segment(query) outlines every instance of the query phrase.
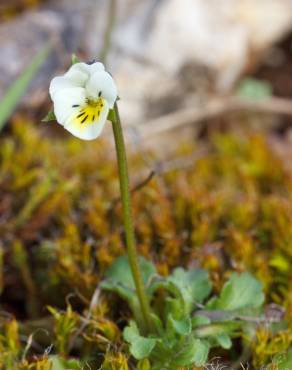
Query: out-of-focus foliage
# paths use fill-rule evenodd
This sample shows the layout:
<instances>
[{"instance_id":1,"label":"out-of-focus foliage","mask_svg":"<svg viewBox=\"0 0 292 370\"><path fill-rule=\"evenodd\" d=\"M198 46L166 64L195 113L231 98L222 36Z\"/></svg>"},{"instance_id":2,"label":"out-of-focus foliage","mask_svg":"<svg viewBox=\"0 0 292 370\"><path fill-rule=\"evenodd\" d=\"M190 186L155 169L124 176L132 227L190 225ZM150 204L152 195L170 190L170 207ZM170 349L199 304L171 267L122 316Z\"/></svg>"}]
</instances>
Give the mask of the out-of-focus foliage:
<instances>
[{"instance_id":1,"label":"out-of-focus foliage","mask_svg":"<svg viewBox=\"0 0 292 370\"><path fill-rule=\"evenodd\" d=\"M247 99L260 100L264 99L265 98L271 97L273 92L272 90L272 86L267 82L251 78L244 78L240 83L238 87L236 92L239 97Z\"/></svg>"},{"instance_id":2,"label":"out-of-focus foliage","mask_svg":"<svg viewBox=\"0 0 292 370\"><path fill-rule=\"evenodd\" d=\"M40 134L40 129L18 118L11 126L11 132L1 137L0 154L0 262L0 287L2 291L0 345L0 369L50 369L53 354L66 358L77 356L83 369L99 367L104 361L104 369L129 369L132 365L127 360L127 347L122 340L120 331L130 317L127 307L113 295L99 294L96 300L92 299L98 283L113 260L124 253L120 203L113 200L119 196L118 179L111 145L99 141L87 143L71 138L65 141ZM251 346L251 357L248 361L256 367L271 363L278 352L285 353L292 344L291 334L292 316L291 280L292 238L292 175L274 153L267 139L260 135L240 136L229 134L214 135L207 153L187 168L170 170L156 177L133 195L134 217L140 254L154 261L160 275L168 275L174 267L182 265L186 268L201 267L209 270L216 295L233 271L242 272L249 269L263 284L267 303L273 302L285 309L288 326L279 331L264 333L260 327ZM144 180L145 166L142 156L131 158L131 173L140 180ZM227 351L211 353L229 361L239 358L242 349L240 343L229 358ZM196 151L195 147L181 148L176 157L189 157ZM279 309L270 309L270 316L279 315Z\"/></svg>"},{"instance_id":3,"label":"out-of-focus foliage","mask_svg":"<svg viewBox=\"0 0 292 370\"><path fill-rule=\"evenodd\" d=\"M46 0L15 0L11 1L1 0L0 3L0 20L7 20L18 14L23 11L36 6L45 1Z\"/></svg>"},{"instance_id":4,"label":"out-of-focus foliage","mask_svg":"<svg viewBox=\"0 0 292 370\"><path fill-rule=\"evenodd\" d=\"M25 92L29 84L41 66L45 61L48 55L50 48L49 44L39 51L39 52L33 59L31 62L20 75L12 84L0 102L0 132L7 120L10 116L19 102L22 96Z\"/></svg>"}]
</instances>

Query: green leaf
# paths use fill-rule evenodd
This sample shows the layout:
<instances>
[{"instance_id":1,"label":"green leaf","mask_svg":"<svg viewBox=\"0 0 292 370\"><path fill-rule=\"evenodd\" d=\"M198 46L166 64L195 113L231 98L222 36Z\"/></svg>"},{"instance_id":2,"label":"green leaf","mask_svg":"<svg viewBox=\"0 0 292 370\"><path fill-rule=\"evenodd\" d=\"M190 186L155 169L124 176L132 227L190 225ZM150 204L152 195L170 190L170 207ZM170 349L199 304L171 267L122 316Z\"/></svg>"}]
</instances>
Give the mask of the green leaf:
<instances>
[{"instance_id":1,"label":"green leaf","mask_svg":"<svg viewBox=\"0 0 292 370\"><path fill-rule=\"evenodd\" d=\"M153 349L156 343L156 339L154 338L147 338L140 335L136 324L134 321L130 321L130 322L129 326L124 329L123 336L126 342L127 341L130 345L130 353L138 360L139 360L143 359L149 356Z\"/></svg>"},{"instance_id":2,"label":"green leaf","mask_svg":"<svg viewBox=\"0 0 292 370\"><path fill-rule=\"evenodd\" d=\"M126 291L132 294L135 290L135 285L130 266L129 261L127 256L118 257L106 272L105 276L106 280L102 282L102 288L109 290L118 286L124 287ZM139 261L142 277L143 280L146 286L149 285L150 279L157 274L155 266L153 264L142 257L139 257Z\"/></svg>"},{"instance_id":3,"label":"green leaf","mask_svg":"<svg viewBox=\"0 0 292 370\"><path fill-rule=\"evenodd\" d=\"M227 333L222 333L218 335L217 334L216 339L217 343L223 348L226 349L230 349L232 347L232 343L231 339Z\"/></svg>"},{"instance_id":4,"label":"green leaf","mask_svg":"<svg viewBox=\"0 0 292 370\"><path fill-rule=\"evenodd\" d=\"M79 361L72 359L67 360L62 358L58 356L50 356L49 359L52 364L52 366L51 370L69 370L67 369L74 370L79 370L81 369L81 365Z\"/></svg>"},{"instance_id":5,"label":"green leaf","mask_svg":"<svg viewBox=\"0 0 292 370\"><path fill-rule=\"evenodd\" d=\"M207 341L196 339L195 342L195 349L193 355L192 361L195 366L203 366L207 361L210 347Z\"/></svg>"},{"instance_id":6,"label":"green leaf","mask_svg":"<svg viewBox=\"0 0 292 370\"><path fill-rule=\"evenodd\" d=\"M73 65L80 62L79 58L75 55L77 54L72 54L71 59L71 64Z\"/></svg>"},{"instance_id":7,"label":"green leaf","mask_svg":"<svg viewBox=\"0 0 292 370\"><path fill-rule=\"evenodd\" d=\"M189 317L179 320L175 320L172 316L170 314L168 319L170 324L175 332L180 335L184 336L190 334L192 329L191 320Z\"/></svg>"},{"instance_id":8,"label":"green leaf","mask_svg":"<svg viewBox=\"0 0 292 370\"><path fill-rule=\"evenodd\" d=\"M196 269L191 270L187 271L182 268L178 268L173 271L173 273L166 279L169 284L168 288L176 295L180 295L185 305L186 311L188 314L192 311L196 303L202 303L205 298L209 295L212 287L209 278L208 272L204 270Z\"/></svg>"},{"instance_id":9,"label":"green leaf","mask_svg":"<svg viewBox=\"0 0 292 370\"><path fill-rule=\"evenodd\" d=\"M242 326L242 322L238 321L225 321L227 322L215 323L196 327L193 332L196 337L203 339L211 338L212 337L216 338L219 335L224 334L228 334L233 335L238 332L241 328Z\"/></svg>"},{"instance_id":10,"label":"green leaf","mask_svg":"<svg viewBox=\"0 0 292 370\"><path fill-rule=\"evenodd\" d=\"M291 350L287 352L288 353L278 355L276 361L275 361L278 367L278 370L291 370L292 368L292 350Z\"/></svg>"},{"instance_id":11,"label":"green leaf","mask_svg":"<svg viewBox=\"0 0 292 370\"><path fill-rule=\"evenodd\" d=\"M242 98L249 99L257 100L261 100L272 96L272 88L271 84L265 81L263 81L251 78L247 78L243 80L242 80L235 94Z\"/></svg>"},{"instance_id":12,"label":"green leaf","mask_svg":"<svg viewBox=\"0 0 292 370\"><path fill-rule=\"evenodd\" d=\"M157 334L162 337L164 334L164 329L163 324L159 316L152 312L151 315L151 319L155 328Z\"/></svg>"},{"instance_id":13,"label":"green leaf","mask_svg":"<svg viewBox=\"0 0 292 370\"><path fill-rule=\"evenodd\" d=\"M186 366L190 365L201 366L205 364L208 358L209 350L209 345L207 341L196 339L190 336L185 341L182 347L178 349L175 349L176 351L173 358L170 362L177 366Z\"/></svg>"},{"instance_id":14,"label":"green leaf","mask_svg":"<svg viewBox=\"0 0 292 370\"><path fill-rule=\"evenodd\" d=\"M47 122L54 121L56 120L56 117L53 110L50 110L46 116L42 119L42 122L46 122L45 123Z\"/></svg>"},{"instance_id":15,"label":"green leaf","mask_svg":"<svg viewBox=\"0 0 292 370\"><path fill-rule=\"evenodd\" d=\"M207 305L208 308L216 309L229 310L239 310L253 308L258 308L263 304L264 300L264 295L262 289L262 284L250 274L246 272L241 274L233 273L228 281L225 283L220 295L220 296L209 301Z\"/></svg>"},{"instance_id":16,"label":"green leaf","mask_svg":"<svg viewBox=\"0 0 292 370\"><path fill-rule=\"evenodd\" d=\"M136 319L139 323L140 327L143 323L143 319L139 303L131 270L127 256L122 256L117 258L107 271L105 275L106 279L100 283L100 287L105 290L117 293L119 296L127 301ZM140 268L141 270L142 278L146 287L146 292L150 300L152 295L152 291L150 288L150 284L151 280L156 274L156 269L153 264L142 257L139 257Z\"/></svg>"},{"instance_id":17,"label":"green leaf","mask_svg":"<svg viewBox=\"0 0 292 370\"><path fill-rule=\"evenodd\" d=\"M208 317L199 315L197 315L192 318L192 327L194 328L200 326L207 325L211 323L211 321Z\"/></svg>"},{"instance_id":18,"label":"green leaf","mask_svg":"<svg viewBox=\"0 0 292 370\"><path fill-rule=\"evenodd\" d=\"M51 48L48 44L35 56L30 64L26 68L22 73L12 84L2 99L0 103L0 131L2 130L7 120L13 112L26 90L29 84L41 66L45 61Z\"/></svg>"}]
</instances>

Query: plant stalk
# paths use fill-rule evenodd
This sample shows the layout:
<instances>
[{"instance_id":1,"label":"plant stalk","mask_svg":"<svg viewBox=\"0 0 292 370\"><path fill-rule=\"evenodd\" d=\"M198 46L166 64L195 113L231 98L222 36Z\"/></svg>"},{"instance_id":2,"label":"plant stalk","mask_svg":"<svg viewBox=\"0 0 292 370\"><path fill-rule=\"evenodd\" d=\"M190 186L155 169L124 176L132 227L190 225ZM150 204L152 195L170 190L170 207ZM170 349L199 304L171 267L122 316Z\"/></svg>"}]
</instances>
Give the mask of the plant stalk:
<instances>
[{"instance_id":1,"label":"plant stalk","mask_svg":"<svg viewBox=\"0 0 292 370\"><path fill-rule=\"evenodd\" d=\"M151 322L151 312L149 303L141 273L136 246L136 242L135 238L132 218L131 201L129 186L129 181L127 161L124 139L121 124L117 103L114 104L114 117L112 120L112 124L115 142L118 166L120 186L122 205L127 252L136 290L145 324L145 328L148 333L151 332L152 327Z\"/></svg>"},{"instance_id":2,"label":"plant stalk","mask_svg":"<svg viewBox=\"0 0 292 370\"><path fill-rule=\"evenodd\" d=\"M99 60L104 64L106 65L108 54L110 50L112 34L114 29L114 26L116 21L117 5L117 1L115 0L109 0L108 3L107 23L106 26L103 39L103 46L101 51Z\"/></svg>"}]
</instances>

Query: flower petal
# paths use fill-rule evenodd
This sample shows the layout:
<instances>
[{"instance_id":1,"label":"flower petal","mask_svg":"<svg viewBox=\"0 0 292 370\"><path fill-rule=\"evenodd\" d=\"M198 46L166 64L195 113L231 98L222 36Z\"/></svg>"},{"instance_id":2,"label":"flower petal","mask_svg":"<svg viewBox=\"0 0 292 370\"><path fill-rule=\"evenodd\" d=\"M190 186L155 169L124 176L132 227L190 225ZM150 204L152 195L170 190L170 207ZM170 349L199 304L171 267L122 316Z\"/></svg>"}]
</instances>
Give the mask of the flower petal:
<instances>
[{"instance_id":1,"label":"flower petal","mask_svg":"<svg viewBox=\"0 0 292 370\"><path fill-rule=\"evenodd\" d=\"M104 71L105 69L104 65L102 63L98 62L95 62L91 64L87 64L88 68L88 71L89 69L91 75L95 73L96 72L100 71Z\"/></svg>"},{"instance_id":2,"label":"flower petal","mask_svg":"<svg viewBox=\"0 0 292 370\"><path fill-rule=\"evenodd\" d=\"M109 107L106 101L104 107L98 119L93 122L87 123L82 124L76 120L76 115L72 115L72 116L68 118L64 126L64 128L77 137L84 140L92 140L97 138L100 134L106 122L109 110Z\"/></svg>"},{"instance_id":3,"label":"flower petal","mask_svg":"<svg viewBox=\"0 0 292 370\"><path fill-rule=\"evenodd\" d=\"M75 87L75 85L72 81L68 79L63 76L58 76L53 78L50 84L49 91L52 100L54 99L54 95L58 92L64 89L69 88Z\"/></svg>"},{"instance_id":4,"label":"flower petal","mask_svg":"<svg viewBox=\"0 0 292 370\"><path fill-rule=\"evenodd\" d=\"M96 72L100 71L104 71L104 65L101 63L97 62L90 64L85 63L81 62L83 63L77 63L71 66L68 71L64 74L64 77L68 78L79 86L84 87L89 77Z\"/></svg>"},{"instance_id":5,"label":"flower petal","mask_svg":"<svg viewBox=\"0 0 292 370\"><path fill-rule=\"evenodd\" d=\"M68 79L77 86L84 87L90 76L90 70L89 66L85 63L77 63L73 65L69 68L69 69L64 75L64 77Z\"/></svg>"},{"instance_id":6,"label":"flower petal","mask_svg":"<svg viewBox=\"0 0 292 370\"><path fill-rule=\"evenodd\" d=\"M80 107L84 105L86 101L85 89L78 87L72 87L68 88L64 88L54 93L53 97L54 107L54 111L57 121L62 125L64 125L65 121L80 109Z\"/></svg>"},{"instance_id":7,"label":"flower petal","mask_svg":"<svg viewBox=\"0 0 292 370\"><path fill-rule=\"evenodd\" d=\"M86 82L87 82L91 75L95 73L95 72L104 71L104 64L97 62L91 64L81 63L77 63L71 66L69 70L62 76L58 76L52 79L49 90L50 95L52 99L56 92L65 88L76 87L85 87Z\"/></svg>"},{"instance_id":8,"label":"flower petal","mask_svg":"<svg viewBox=\"0 0 292 370\"><path fill-rule=\"evenodd\" d=\"M108 103L110 108L112 108L116 100L117 96L117 88L115 83L113 79L110 74L104 71L98 71L91 75L85 87L87 92L88 97L94 99L98 98L100 93L103 98L105 98Z\"/></svg>"}]
</instances>

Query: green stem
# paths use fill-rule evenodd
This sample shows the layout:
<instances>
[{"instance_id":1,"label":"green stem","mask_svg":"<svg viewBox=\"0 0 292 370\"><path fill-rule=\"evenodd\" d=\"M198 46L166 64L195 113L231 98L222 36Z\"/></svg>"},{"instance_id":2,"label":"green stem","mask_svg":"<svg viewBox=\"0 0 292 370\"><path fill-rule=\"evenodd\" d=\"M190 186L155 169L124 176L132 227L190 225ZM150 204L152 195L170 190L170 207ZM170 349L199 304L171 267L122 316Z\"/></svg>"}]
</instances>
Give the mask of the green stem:
<instances>
[{"instance_id":1,"label":"green stem","mask_svg":"<svg viewBox=\"0 0 292 370\"><path fill-rule=\"evenodd\" d=\"M125 232L127 251L132 273L136 288L136 290L140 304L143 317L144 318L146 331L151 332L151 312L147 295L146 295L144 282L143 282L139 263L132 219L131 206L131 200L129 188L129 182L126 153L122 129L117 103L115 103L114 110L114 117L112 121L117 157L122 204L123 212L123 217Z\"/></svg>"},{"instance_id":2,"label":"green stem","mask_svg":"<svg viewBox=\"0 0 292 370\"><path fill-rule=\"evenodd\" d=\"M116 0L110 0L108 3L108 7L107 22L104 35L103 44L103 48L102 48L99 60L104 64L106 64L108 54L110 49L111 43L111 38L115 23L117 6Z\"/></svg>"}]
</instances>

